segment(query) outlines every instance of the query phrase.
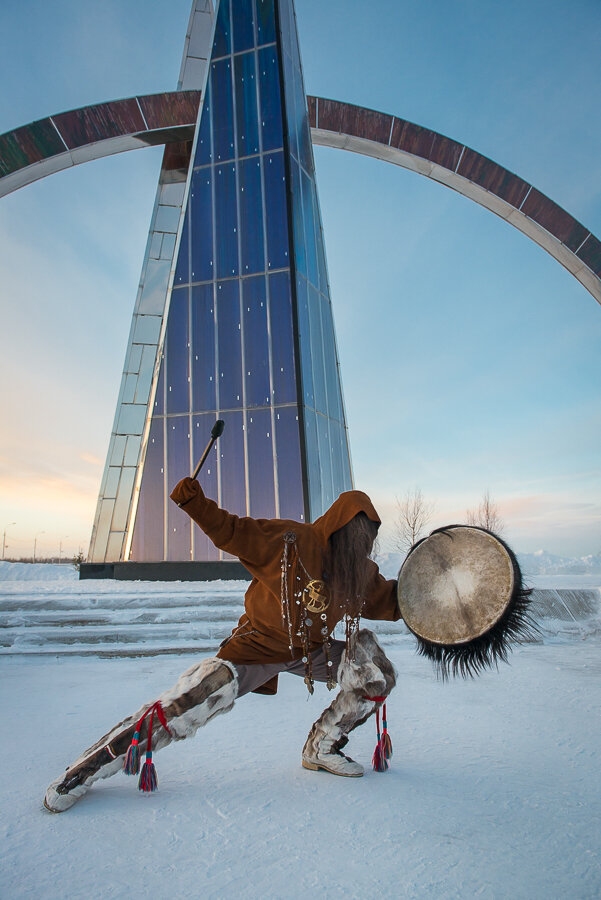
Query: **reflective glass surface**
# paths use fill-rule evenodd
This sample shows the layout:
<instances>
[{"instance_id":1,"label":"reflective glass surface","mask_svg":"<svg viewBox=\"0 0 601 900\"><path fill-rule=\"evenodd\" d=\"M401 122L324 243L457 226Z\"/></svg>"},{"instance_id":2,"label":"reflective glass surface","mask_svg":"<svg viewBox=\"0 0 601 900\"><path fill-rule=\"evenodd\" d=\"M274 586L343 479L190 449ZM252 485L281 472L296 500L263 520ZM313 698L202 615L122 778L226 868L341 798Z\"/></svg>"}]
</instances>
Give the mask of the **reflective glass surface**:
<instances>
[{"instance_id":1,"label":"reflective glass surface","mask_svg":"<svg viewBox=\"0 0 601 900\"><path fill-rule=\"evenodd\" d=\"M191 339L191 371L192 411L217 410L216 395L215 315L213 294L214 288L212 283L192 286L191 316L192 320Z\"/></svg>"},{"instance_id":2,"label":"reflective glass surface","mask_svg":"<svg viewBox=\"0 0 601 900\"><path fill-rule=\"evenodd\" d=\"M211 430L215 421L215 413L205 413L192 416L192 433L193 463L194 469L202 456L210 437ZM213 446L205 463L198 476L198 480L206 495L213 499L218 499L218 462L219 442ZM198 561L219 559L219 552L215 546L197 525L193 523L193 558Z\"/></svg>"},{"instance_id":3,"label":"reflective glass surface","mask_svg":"<svg viewBox=\"0 0 601 900\"><path fill-rule=\"evenodd\" d=\"M131 559L225 559L183 512L165 499L179 478L190 472L202 454L216 418L225 420L225 429L198 478L207 494L235 514L261 517L316 518L351 481L321 224L292 0L221 0L179 249L132 546ZM157 315L138 327L156 331L161 321ZM154 247L155 258L162 261L165 236ZM136 381L136 390L146 388L147 372ZM173 227L169 212L164 212L165 225Z\"/></svg>"},{"instance_id":4,"label":"reflective glass surface","mask_svg":"<svg viewBox=\"0 0 601 900\"><path fill-rule=\"evenodd\" d=\"M217 305L218 359L218 375L219 405L221 409L242 408L242 364L240 302L239 293L240 283L237 279L217 283L216 301Z\"/></svg>"},{"instance_id":5,"label":"reflective glass surface","mask_svg":"<svg viewBox=\"0 0 601 900\"><path fill-rule=\"evenodd\" d=\"M261 166L259 156L241 160L239 167L240 240L241 246L241 271L243 275L264 271L264 251L261 183Z\"/></svg>"},{"instance_id":6,"label":"reflective glass surface","mask_svg":"<svg viewBox=\"0 0 601 900\"><path fill-rule=\"evenodd\" d=\"M231 33L230 10L230 0L220 0L214 38L214 43L212 53L212 58L216 58L231 53Z\"/></svg>"},{"instance_id":7,"label":"reflective glass surface","mask_svg":"<svg viewBox=\"0 0 601 900\"><path fill-rule=\"evenodd\" d=\"M247 418L248 462L249 508L250 515L256 518L272 518L276 515L275 500L274 471L273 456L273 438L271 416L270 409L259 409L251 411Z\"/></svg>"},{"instance_id":8,"label":"reflective glass surface","mask_svg":"<svg viewBox=\"0 0 601 900\"><path fill-rule=\"evenodd\" d=\"M300 521L304 520L304 506L300 448L299 437L300 437L298 411L296 406L285 406L277 409L275 413L275 426L277 457L278 491L281 518L288 518Z\"/></svg>"},{"instance_id":9,"label":"reflective glass surface","mask_svg":"<svg viewBox=\"0 0 601 900\"><path fill-rule=\"evenodd\" d=\"M212 169L207 167L194 171L191 180L189 214L191 225L191 237L193 249L191 269L186 271L185 283L191 280L195 282L210 280L214 275L213 250L213 234ZM180 272L179 257L176 272ZM180 245L180 256L183 251Z\"/></svg>"},{"instance_id":10,"label":"reflective glass surface","mask_svg":"<svg viewBox=\"0 0 601 900\"><path fill-rule=\"evenodd\" d=\"M235 14L233 18L233 33L234 39L233 44L235 53L246 50L254 46L254 0L235 0Z\"/></svg>"},{"instance_id":11,"label":"reflective glass surface","mask_svg":"<svg viewBox=\"0 0 601 900\"><path fill-rule=\"evenodd\" d=\"M269 289L269 314L272 338L272 358L273 400L274 404L289 403L296 403L297 397L292 310L290 300L290 276L288 270L271 274L267 278Z\"/></svg>"},{"instance_id":12,"label":"reflective glass surface","mask_svg":"<svg viewBox=\"0 0 601 900\"><path fill-rule=\"evenodd\" d=\"M267 252L268 268L273 269L285 268L289 266L289 237L286 202L286 181L283 152L266 154L264 161L264 174L266 209Z\"/></svg>"},{"instance_id":13,"label":"reflective glass surface","mask_svg":"<svg viewBox=\"0 0 601 900\"><path fill-rule=\"evenodd\" d=\"M167 494L184 477L192 472L190 429L190 417L182 416L167 417L166 422L167 452ZM191 556L191 518L173 502L169 500L167 507L167 534L168 538L167 555L167 560L189 560Z\"/></svg>"},{"instance_id":14,"label":"reflective glass surface","mask_svg":"<svg viewBox=\"0 0 601 900\"><path fill-rule=\"evenodd\" d=\"M178 285L189 281L189 245L190 235L189 230L190 214L188 209L185 216L177 261L175 270L174 285Z\"/></svg>"},{"instance_id":15,"label":"reflective glass surface","mask_svg":"<svg viewBox=\"0 0 601 900\"><path fill-rule=\"evenodd\" d=\"M189 363L189 287L184 287L172 290L171 302L169 310L165 344L166 400L167 414L189 412L190 404Z\"/></svg>"},{"instance_id":16,"label":"reflective glass surface","mask_svg":"<svg viewBox=\"0 0 601 900\"><path fill-rule=\"evenodd\" d=\"M238 274L238 250L236 184L236 168L234 164L226 164L215 168L215 208L216 234L219 236L216 243L216 278L226 278Z\"/></svg>"},{"instance_id":17,"label":"reflective glass surface","mask_svg":"<svg viewBox=\"0 0 601 900\"><path fill-rule=\"evenodd\" d=\"M275 46L265 47L258 52L259 70L259 81L261 108L261 123L262 143L264 151L272 150L283 147L280 86L277 50Z\"/></svg>"},{"instance_id":18,"label":"reflective glass surface","mask_svg":"<svg viewBox=\"0 0 601 900\"><path fill-rule=\"evenodd\" d=\"M234 57L237 142L237 155L241 157L259 152L259 125L257 101L256 53L248 52Z\"/></svg>"},{"instance_id":19,"label":"reflective glass surface","mask_svg":"<svg viewBox=\"0 0 601 900\"><path fill-rule=\"evenodd\" d=\"M213 104L212 130L213 136L213 153L216 161L225 161L234 157L234 133L231 59L227 57L211 65L211 92Z\"/></svg>"},{"instance_id":20,"label":"reflective glass surface","mask_svg":"<svg viewBox=\"0 0 601 900\"><path fill-rule=\"evenodd\" d=\"M258 41L258 44L267 44L275 41L274 0L256 0Z\"/></svg>"},{"instance_id":21,"label":"reflective glass surface","mask_svg":"<svg viewBox=\"0 0 601 900\"><path fill-rule=\"evenodd\" d=\"M303 416L311 517L314 518L327 508L339 493L350 488L352 481L344 411L339 379L339 370L323 241L323 233L315 183L315 174L295 19L292 0L279 0L282 58L285 85L286 131L289 142L290 191L292 207L294 261L296 265L298 339L300 347L300 365L304 407Z\"/></svg>"},{"instance_id":22,"label":"reflective glass surface","mask_svg":"<svg viewBox=\"0 0 601 900\"><path fill-rule=\"evenodd\" d=\"M152 420L144 467L144 471L138 505L132 544L131 559L142 561L164 560L164 447L163 432L165 419L161 418Z\"/></svg>"},{"instance_id":23,"label":"reflective glass surface","mask_svg":"<svg viewBox=\"0 0 601 900\"><path fill-rule=\"evenodd\" d=\"M262 275L243 280L243 329L245 402L246 408L264 406L268 406L270 402L269 361L269 349L267 319L266 277Z\"/></svg>"}]
</instances>

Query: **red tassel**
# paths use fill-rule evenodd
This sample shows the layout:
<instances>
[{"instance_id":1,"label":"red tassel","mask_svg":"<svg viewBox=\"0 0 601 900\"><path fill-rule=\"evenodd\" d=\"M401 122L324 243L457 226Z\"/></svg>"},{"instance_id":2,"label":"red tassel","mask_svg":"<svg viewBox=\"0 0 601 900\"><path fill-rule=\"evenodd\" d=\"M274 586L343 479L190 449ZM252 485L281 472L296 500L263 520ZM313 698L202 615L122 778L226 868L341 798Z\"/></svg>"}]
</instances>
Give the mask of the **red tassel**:
<instances>
[{"instance_id":1,"label":"red tassel","mask_svg":"<svg viewBox=\"0 0 601 900\"><path fill-rule=\"evenodd\" d=\"M372 764L374 771L383 772L389 768L388 760L392 755L392 743L387 731L386 706L384 702L383 708L382 729L382 735L380 732L380 720L379 709L376 709L377 742L372 759ZM380 702L385 701L386 697L366 697L366 699L376 702Z\"/></svg>"},{"instance_id":2,"label":"red tassel","mask_svg":"<svg viewBox=\"0 0 601 900\"><path fill-rule=\"evenodd\" d=\"M136 730L133 737L131 744L127 751L123 766L123 770L126 775L137 775L140 771L139 748L138 744L139 740L139 730Z\"/></svg>"},{"instance_id":3,"label":"red tassel","mask_svg":"<svg viewBox=\"0 0 601 900\"><path fill-rule=\"evenodd\" d=\"M392 744L391 739L388 733L383 733L381 741L382 749L386 759L390 759L393 755Z\"/></svg>"},{"instance_id":4,"label":"red tassel","mask_svg":"<svg viewBox=\"0 0 601 900\"><path fill-rule=\"evenodd\" d=\"M145 792L152 792L158 789L158 778L155 767L152 761L152 752L148 752L141 772L138 784L138 790Z\"/></svg>"},{"instance_id":5,"label":"red tassel","mask_svg":"<svg viewBox=\"0 0 601 900\"><path fill-rule=\"evenodd\" d=\"M386 759L390 759L393 755L392 742L387 730L387 724L386 705L384 702L383 709L383 721L382 723L383 727L382 740L381 738L383 752Z\"/></svg>"}]
</instances>

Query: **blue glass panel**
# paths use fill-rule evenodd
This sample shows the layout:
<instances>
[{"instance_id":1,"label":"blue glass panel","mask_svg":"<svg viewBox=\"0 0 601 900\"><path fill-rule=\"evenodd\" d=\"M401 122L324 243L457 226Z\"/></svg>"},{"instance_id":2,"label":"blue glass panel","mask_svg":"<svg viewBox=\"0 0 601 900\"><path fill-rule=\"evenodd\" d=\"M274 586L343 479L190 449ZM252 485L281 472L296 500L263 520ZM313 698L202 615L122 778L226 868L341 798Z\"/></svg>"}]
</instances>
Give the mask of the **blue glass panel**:
<instances>
[{"instance_id":1,"label":"blue glass panel","mask_svg":"<svg viewBox=\"0 0 601 900\"><path fill-rule=\"evenodd\" d=\"M251 410L247 418L249 507L249 514L255 518L273 518L275 514L275 499L273 453L273 439L271 417L270 410Z\"/></svg>"},{"instance_id":2,"label":"blue glass panel","mask_svg":"<svg viewBox=\"0 0 601 900\"><path fill-rule=\"evenodd\" d=\"M164 440L163 433L164 419L152 419L150 430L140 494L133 534L132 547L130 558L135 561L158 561L164 559Z\"/></svg>"},{"instance_id":3,"label":"blue glass panel","mask_svg":"<svg viewBox=\"0 0 601 900\"><path fill-rule=\"evenodd\" d=\"M213 283L196 286L192 288L191 327L191 361L192 383L192 407L193 411L216 410L215 337L215 317L214 312Z\"/></svg>"},{"instance_id":4,"label":"blue glass panel","mask_svg":"<svg viewBox=\"0 0 601 900\"><path fill-rule=\"evenodd\" d=\"M246 407L266 406L270 401L268 332L267 327L267 307L265 277L259 276L243 280L244 363L245 393Z\"/></svg>"},{"instance_id":5,"label":"blue glass panel","mask_svg":"<svg viewBox=\"0 0 601 900\"><path fill-rule=\"evenodd\" d=\"M163 353L161 360L158 380L153 409L153 416L164 414L164 403L165 381L165 366L164 355Z\"/></svg>"},{"instance_id":6,"label":"blue glass panel","mask_svg":"<svg viewBox=\"0 0 601 900\"><path fill-rule=\"evenodd\" d=\"M257 20L258 44L266 44L275 41L275 25L274 0L256 0L257 12Z\"/></svg>"},{"instance_id":7,"label":"blue glass panel","mask_svg":"<svg viewBox=\"0 0 601 900\"><path fill-rule=\"evenodd\" d=\"M221 491L221 506L234 514L247 516L245 480L244 447L243 416L241 412L224 412L221 416L225 423L224 435L218 441L221 469L220 473Z\"/></svg>"},{"instance_id":8,"label":"blue glass panel","mask_svg":"<svg viewBox=\"0 0 601 900\"><path fill-rule=\"evenodd\" d=\"M242 376L241 333L239 293L239 281L226 281L217 283L216 302L217 306L219 387L219 409L241 408L242 404Z\"/></svg>"},{"instance_id":9,"label":"blue glass panel","mask_svg":"<svg viewBox=\"0 0 601 900\"><path fill-rule=\"evenodd\" d=\"M318 411L325 414L328 412L327 405L322 335L321 318L321 298L314 286L308 285L308 301L310 328L310 335L314 393L314 408Z\"/></svg>"},{"instance_id":10,"label":"blue glass panel","mask_svg":"<svg viewBox=\"0 0 601 900\"><path fill-rule=\"evenodd\" d=\"M198 138L195 154L194 166L196 167L208 164L212 161L213 157L211 145L211 79L207 79L206 91L200 123Z\"/></svg>"},{"instance_id":11,"label":"blue glass panel","mask_svg":"<svg viewBox=\"0 0 601 900\"><path fill-rule=\"evenodd\" d=\"M299 158L298 139L300 128L296 107L296 95L294 83L294 74L289 56L285 52L283 56L284 76L284 91L287 125L287 130L290 152L297 162Z\"/></svg>"},{"instance_id":12,"label":"blue glass panel","mask_svg":"<svg viewBox=\"0 0 601 900\"><path fill-rule=\"evenodd\" d=\"M270 305L270 326L272 341L273 400L274 404L296 402L297 398L292 313L292 303L289 271L269 274Z\"/></svg>"},{"instance_id":13,"label":"blue glass panel","mask_svg":"<svg viewBox=\"0 0 601 900\"><path fill-rule=\"evenodd\" d=\"M306 280L301 276L297 276L297 302L301 365L303 396L303 402L309 406L314 407L314 394L312 368L311 335Z\"/></svg>"},{"instance_id":14,"label":"blue glass panel","mask_svg":"<svg viewBox=\"0 0 601 900\"><path fill-rule=\"evenodd\" d=\"M319 282L316 247L315 244L316 222L316 211L313 205L313 196L312 183L310 179L303 170L301 170L302 196L304 219L307 275L309 281L318 288Z\"/></svg>"},{"instance_id":15,"label":"blue glass panel","mask_svg":"<svg viewBox=\"0 0 601 900\"><path fill-rule=\"evenodd\" d=\"M181 478L185 477L192 471L190 437L190 417L186 415L166 418L167 460L167 492L169 493ZM167 560L191 560L191 521L186 512L170 500L167 507Z\"/></svg>"},{"instance_id":16,"label":"blue glass panel","mask_svg":"<svg viewBox=\"0 0 601 900\"><path fill-rule=\"evenodd\" d=\"M290 163L291 186L293 213L293 225L294 247L297 271L306 276L307 272L302 208L302 201L300 181L300 170L295 160L291 158Z\"/></svg>"},{"instance_id":17,"label":"blue glass panel","mask_svg":"<svg viewBox=\"0 0 601 900\"><path fill-rule=\"evenodd\" d=\"M210 438L211 431L216 419L215 413L204 414L192 416L192 439L194 467L200 459ZM218 498L217 464L219 443L217 441L213 446L205 463L198 476L198 480L206 496L214 500ZM200 561L215 560L219 559L219 552L212 542L197 525L193 523L193 558Z\"/></svg>"},{"instance_id":18,"label":"blue glass panel","mask_svg":"<svg viewBox=\"0 0 601 900\"><path fill-rule=\"evenodd\" d=\"M283 146L283 133L281 113L281 103L277 54L276 48L272 46L260 50L258 54L259 64L259 79L261 114L262 145L264 151L274 150Z\"/></svg>"},{"instance_id":19,"label":"blue glass panel","mask_svg":"<svg viewBox=\"0 0 601 900\"><path fill-rule=\"evenodd\" d=\"M191 182L189 206L191 218L191 281L203 281L210 280L214 274L212 207L212 169L208 167L193 172Z\"/></svg>"},{"instance_id":20,"label":"blue glass panel","mask_svg":"<svg viewBox=\"0 0 601 900\"><path fill-rule=\"evenodd\" d=\"M338 422L330 420L330 437L332 448L332 468L334 495L336 496L343 491L351 489L351 483L349 465L349 460L346 436L346 429Z\"/></svg>"},{"instance_id":21,"label":"blue glass panel","mask_svg":"<svg viewBox=\"0 0 601 900\"><path fill-rule=\"evenodd\" d=\"M321 478L316 418L313 410L305 407L303 412L305 423L305 437L307 468L307 473L309 484L310 517L312 522L325 511L322 503Z\"/></svg>"},{"instance_id":22,"label":"blue glass panel","mask_svg":"<svg viewBox=\"0 0 601 900\"><path fill-rule=\"evenodd\" d=\"M187 284L190 280L189 255L189 242L190 238L189 215L189 208L185 214L175 273L174 280L174 286L181 284Z\"/></svg>"},{"instance_id":23,"label":"blue glass panel","mask_svg":"<svg viewBox=\"0 0 601 900\"><path fill-rule=\"evenodd\" d=\"M278 476L278 490L280 506L279 514L281 518L290 518L301 522L304 517L304 502L302 488L302 483L298 411L296 406L278 408L275 413L276 444Z\"/></svg>"},{"instance_id":24,"label":"blue glass panel","mask_svg":"<svg viewBox=\"0 0 601 900\"><path fill-rule=\"evenodd\" d=\"M268 269L285 268L289 265L289 237L288 232L283 152L265 155L264 160L265 196L266 208L269 212L266 218Z\"/></svg>"},{"instance_id":25,"label":"blue glass panel","mask_svg":"<svg viewBox=\"0 0 601 900\"><path fill-rule=\"evenodd\" d=\"M220 0L215 32L212 56L217 57L231 53L231 37L230 14L230 0Z\"/></svg>"},{"instance_id":26,"label":"blue glass panel","mask_svg":"<svg viewBox=\"0 0 601 900\"><path fill-rule=\"evenodd\" d=\"M234 52L238 52L250 49L254 46L254 17L253 0L235 0L233 10L234 14L233 21L234 43Z\"/></svg>"},{"instance_id":27,"label":"blue glass panel","mask_svg":"<svg viewBox=\"0 0 601 900\"><path fill-rule=\"evenodd\" d=\"M315 184L314 182L312 187L316 224L316 238L318 259L319 281L319 286L322 293L327 297L330 295L325 254L325 239L321 219Z\"/></svg>"},{"instance_id":28,"label":"blue glass panel","mask_svg":"<svg viewBox=\"0 0 601 900\"><path fill-rule=\"evenodd\" d=\"M291 25L292 17L292 12L290 8L289 0L280 0L278 5L279 9L279 16L281 36L283 48L288 57L290 54Z\"/></svg>"},{"instance_id":29,"label":"blue glass panel","mask_svg":"<svg viewBox=\"0 0 601 900\"><path fill-rule=\"evenodd\" d=\"M239 193L241 260L241 268L242 274L250 274L265 271L264 252L262 203L260 159L256 157L242 160L239 164Z\"/></svg>"},{"instance_id":30,"label":"blue glass panel","mask_svg":"<svg viewBox=\"0 0 601 900\"><path fill-rule=\"evenodd\" d=\"M216 278L230 277L238 274L237 212L236 203L236 173L234 164L215 167L215 199L216 233L218 237L216 249Z\"/></svg>"},{"instance_id":31,"label":"blue glass panel","mask_svg":"<svg viewBox=\"0 0 601 900\"><path fill-rule=\"evenodd\" d=\"M233 158L234 154L233 98L232 93L231 59L227 58L211 64L211 72L213 147L215 161L222 161Z\"/></svg>"},{"instance_id":32,"label":"blue glass panel","mask_svg":"<svg viewBox=\"0 0 601 900\"><path fill-rule=\"evenodd\" d=\"M322 329L328 413L332 417L340 422L344 421L340 384L339 369L337 364L334 329L331 305L328 299L322 297L321 311L322 315Z\"/></svg>"},{"instance_id":33,"label":"blue glass panel","mask_svg":"<svg viewBox=\"0 0 601 900\"><path fill-rule=\"evenodd\" d=\"M318 439L319 459L321 474L322 502L324 510L328 508L332 503L334 499L332 473L332 446L330 440L329 425L329 421L326 416L317 414L316 418Z\"/></svg>"},{"instance_id":34,"label":"blue glass panel","mask_svg":"<svg viewBox=\"0 0 601 900\"><path fill-rule=\"evenodd\" d=\"M187 412L190 407L189 352L189 287L173 289L170 305L165 345L166 385L166 403L167 413L176 413Z\"/></svg>"},{"instance_id":35,"label":"blue glass panel","mask_svg":"<svg viewBox=\"0 0 601 900\"><path fill-rule=\"evenodd\" d=\"M245 156L259 152L259 129L255 67L256 61L256 54L252 52L234 57L235 94L236 98L237 148L237 156Z\"/></svg>"},{"instance_id":36,"label":"blue glass panel","mask_svg":"<svg viewBox=\"0 0 601 900\"><path fill-rule=\"evenodd\" d=\"M295 96L295 131L298 143L299 163L312 175L314 168L306 99L303 81L297 34L295 25L293 25L293 31L291 43L291 49L293 64L294 90Z\"/></svg>"}]
</instances>

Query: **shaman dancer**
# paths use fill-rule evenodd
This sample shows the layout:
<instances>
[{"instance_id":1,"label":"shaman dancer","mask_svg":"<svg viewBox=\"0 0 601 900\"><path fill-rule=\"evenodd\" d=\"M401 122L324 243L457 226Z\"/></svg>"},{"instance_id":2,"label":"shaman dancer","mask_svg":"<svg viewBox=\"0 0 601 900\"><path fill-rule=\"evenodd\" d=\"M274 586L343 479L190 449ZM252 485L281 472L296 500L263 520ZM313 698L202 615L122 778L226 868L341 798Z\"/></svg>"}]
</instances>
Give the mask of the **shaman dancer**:
<instances>
[{"instance_id":1,"label":"shaman dancer","mask_svg":"<svg viewBox=\"0 0 601 900\"><path fill-rule=\"evenodd\" d=\"M147 752L140 780L141 790L153 790L156 784L151 750L191 736L214 716L231 710L236 699L249 692L276 694L279 673L299 674L312 694L315 681L326 682L330 690L339 685L337 696L312 727L302 751L302 766L352 778L363 775L363 766L342 753L350 732L377 711L378 737L373 768L384 770L391 751L385 723L380 737L379 710L395 684L395 671L371 631L359 628L359 619L399 620L396 580L385 580L369 557L381 522L368 496L360 491L343 492L326 513L312 524L286 520L257 520L234 516L205 496L197 480L184 477L170 497L191 516L217 547L239 558L254 577L245 595L245 611L230 637L223 642L216 656L199 662L188 669L171 689L113 728L68 768L47 790L44 803L53 813L69 809L96 780L108 777L123 769L131 774L139 770L139 752ZM337 623L346 620L346 641L331 638Z\"/></svg>"}]
</instances>

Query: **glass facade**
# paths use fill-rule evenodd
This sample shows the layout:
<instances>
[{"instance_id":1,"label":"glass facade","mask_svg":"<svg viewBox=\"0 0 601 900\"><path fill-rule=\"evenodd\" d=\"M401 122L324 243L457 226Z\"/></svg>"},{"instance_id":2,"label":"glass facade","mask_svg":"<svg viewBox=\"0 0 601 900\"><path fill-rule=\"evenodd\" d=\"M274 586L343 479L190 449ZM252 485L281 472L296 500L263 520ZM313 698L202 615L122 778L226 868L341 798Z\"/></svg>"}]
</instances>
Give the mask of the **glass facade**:
<instances>
[{"instance_id":1,"label":"glass facade","mask_svg":"<svg viewBox=\"0 0 601 900\"><path fill-rule=\"evenodd\" d=\"M205 95L200 118L161 355L131 545L130 560L211 560L225 558L167 497L178 480L193 470L217 417L225 420L226 428L198 477L207 494L236 515L312 519L322 513L341 491L351 488L351 471L309 127L292 0L220 0Z\"/></svg>"}]
</instances>

